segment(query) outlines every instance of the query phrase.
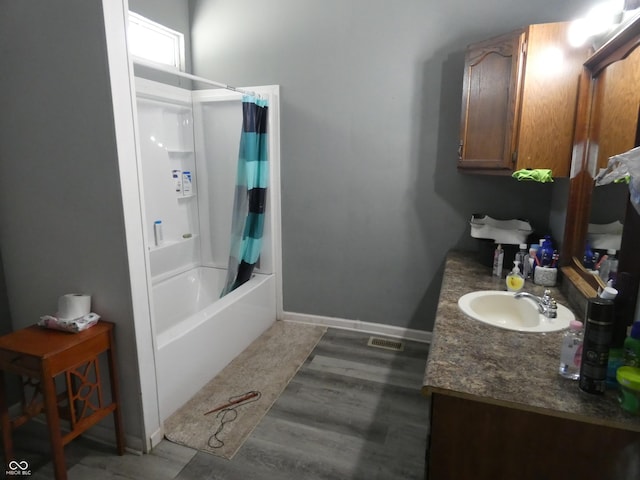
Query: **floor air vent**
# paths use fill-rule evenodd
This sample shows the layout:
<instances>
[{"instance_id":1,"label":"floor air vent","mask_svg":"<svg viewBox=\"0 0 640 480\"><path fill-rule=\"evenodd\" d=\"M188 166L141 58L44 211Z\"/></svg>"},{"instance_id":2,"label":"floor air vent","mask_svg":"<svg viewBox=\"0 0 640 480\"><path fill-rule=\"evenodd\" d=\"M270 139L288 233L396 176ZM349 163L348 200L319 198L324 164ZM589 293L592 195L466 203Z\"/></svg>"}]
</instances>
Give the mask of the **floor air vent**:
<instances>
[{"instance_id":1,"label":"floor air vent","mask_svg":"<svg viewBox=\"0 0 640 480\"><path fill-rule=\"evenodd\" d=\"M396 351L403 351L404 346L402 342L397 340L390 340L385 338L375 337L370 337L368 342L368 346L386 349Z\"/></svg>"}]
</instances>

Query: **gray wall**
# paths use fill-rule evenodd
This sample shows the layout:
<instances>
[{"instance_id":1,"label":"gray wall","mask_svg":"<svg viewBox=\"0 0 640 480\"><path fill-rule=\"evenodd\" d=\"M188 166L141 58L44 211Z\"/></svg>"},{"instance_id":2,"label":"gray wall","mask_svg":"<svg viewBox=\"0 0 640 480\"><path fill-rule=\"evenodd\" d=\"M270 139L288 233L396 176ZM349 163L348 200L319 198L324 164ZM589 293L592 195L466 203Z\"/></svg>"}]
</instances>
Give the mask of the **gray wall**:
<instances>
[{"instance_id":1,"label":"gray wall","mask_svg":"<svg viewBox=\"0 0 640 480\"><path fill-rule=\"evenodd\" d=\"M92 294L92 308L105 319L117 323L116 335L122 392L125 399L123 410L127 435L140 437L141 431L141 405L130 286L111 93L109 80L101 0L29 0L1 0L0 5L0 47L2 55L0 126L0 224L0 241L9 302L14 329L36 323L41 315L55 313L59 295L79 291Z\"/></svg>"},{"instance_id":2,"label":"gray wall","mask_svg":"<svg viewBox=\"0 0 640 480\"><path fill-rule=\"evenodd\" d=\"M8 300L7 295L7 290L5 278L4 273L4 268L2 258L2 254L0 250L0 335L4 334L8 332L12 331L12 325Z\"/></svg>"},{"instance_id":3,"label":"gray wall","mask_svg":"<svg viewBox=\"0 0 640 480\"><path fill-rule=\"evenodd\" d=\"M527 217L540 233L549 228L554 185L520 184L509 178L466 176L455 171L465 45L531 23L565 20L584 14L591 0L554 1L494 0L486 2L406 0L402 2L375 0L275 0L268 2L245 0L191 0L193 73L237 86L279 84L282 88L282 185L284 310L388 324L430 331L438 298L444 257L450 248L477 249L477 242L469 237L468 220L474 211L500 218Z\"/></svg>"}]
</instances>

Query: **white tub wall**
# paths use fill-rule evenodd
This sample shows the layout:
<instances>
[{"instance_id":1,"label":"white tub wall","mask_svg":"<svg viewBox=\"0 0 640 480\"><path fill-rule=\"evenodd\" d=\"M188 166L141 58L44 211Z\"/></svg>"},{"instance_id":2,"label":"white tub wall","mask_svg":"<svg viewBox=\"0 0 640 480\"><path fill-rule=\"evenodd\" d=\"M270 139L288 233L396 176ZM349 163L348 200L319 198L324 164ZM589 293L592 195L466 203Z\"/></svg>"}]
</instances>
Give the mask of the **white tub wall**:
<instances>
[{"instance_id":1,"label":"white tub wall","mask_svg":"<svg viewBox=\"0 0 640 480\"><path fill-rule=\"evenodd\" d=\"M165 420L186 402L275 322L276 296L276 283L274 275L256 275L252 280L198 314L197 327L192 330L185 329L181 335L170 339L161 336L157 339L159 347L156 357L160 414L161 422Z\"/></svg>"},{"instance_id":2,"label":"white tub wall","mask_svg":"<svg viewBox=\"0 0 640 480\"><path fill-rule=\"evenodd\" d=\"M185 330L190 328L185 320L206 308L219 299L219 293L223 288L226 276L226 270L207 267L198 267L174 276L154 285L153 292L153 299L155 327L156 335L161 338L170 339L179 337ZM158 347L162 347L162 342L158 342Z\"/></svg>"},{"instance_id":3,"label":"white tub wall","mask_svg":"<svg viewBox=\"0 0 640 480\"><path fill-rule=\"evenodd\" d=\"M149 253L150 263L150 272L152 279L152 283L156 283L170 276L177 274L195 267L201 264L200 253L200 239L197 235L190 238L177 242L167 243L161 247L150 249Z\"/></svg>"},{"instance_id":4,"label":"white tub wall","mask_svg":"<svg viewBox=\"0 0 640 480\"><path fill-rule=\"evenodd\" d=\"M191 104L191 91L143 79L136 78L138 127L141 153L142 176L144 196L144 221L150 256L150 271L154 281L201 264L200 253L198 207L193 140L193 120ZM194 195L186 196L176 192L172 175L174 169L193 172L194 181ZM154 244L154 220L161 220L164 240L160 247ZM192 235L184 239L185 234Z\"/></svg>"},{"instance_id":5,"label":"white tub wall","mask_svg":"<svg viewBox=\"0 0 640 480\"><path fill-rule=\"evenodd\" d=\"M145 99L138 99L138 115L145 201L146 226L150 240L154 238L153 222L161 219L165 243L179 241L185 233L197 234L197 214L196 197L185 197L175 192L172 169L193 170L195 163L193 159L193 152L189 153L190 146L174 143L178 138L184 136L170 130L178 130L178 125L185 114L184 108ZM153 242L150 247L154 247Z\"/></svg>"},{"instance_id":6,"label":"white tub wall","mask_svg":"<svg viewBox=\"0 0 640 480\"><path fill-rule=\"evenodd\" d=\"M231 224L237 172L237 164L242 121L241 95L223 90L208 90L204 92L193 92L193 110L197 175L201 179L198 191L199 214L203 247L201 253L203 264L220 268L227 268L229 255Z\"/></svg>"}]
</instances>

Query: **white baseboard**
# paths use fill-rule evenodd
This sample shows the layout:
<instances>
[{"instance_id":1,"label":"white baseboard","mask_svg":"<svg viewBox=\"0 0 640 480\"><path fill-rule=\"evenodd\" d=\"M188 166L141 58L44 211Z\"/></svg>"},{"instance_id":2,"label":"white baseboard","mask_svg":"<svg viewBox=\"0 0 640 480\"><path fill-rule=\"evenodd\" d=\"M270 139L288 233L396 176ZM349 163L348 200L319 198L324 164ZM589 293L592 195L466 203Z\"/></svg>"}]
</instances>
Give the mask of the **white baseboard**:
<instances>
[{"instance_id":1,"label":"white baseboard","mask_svg":"<svg viewBox=\"0 0 640 480\"><path fill-rule=\"evenodd\" d=\"M430 343L432 338L432 332L406 328L383 324L338 318L284 311L281 320L302 323L324 326L381 335L426 343Z\"/></svg>"},{"instance_id":2,"label":"white baseboard","mask_svg":"<svg viewBox=\"0 0 640 480\"><path fill-rule=\"evenodd\" d=\"M155 448L163 439L164 437L164 430L162 427L158 429L151 435L150 440L150 445L151 449Z\"/></svg>"}]
</instances>

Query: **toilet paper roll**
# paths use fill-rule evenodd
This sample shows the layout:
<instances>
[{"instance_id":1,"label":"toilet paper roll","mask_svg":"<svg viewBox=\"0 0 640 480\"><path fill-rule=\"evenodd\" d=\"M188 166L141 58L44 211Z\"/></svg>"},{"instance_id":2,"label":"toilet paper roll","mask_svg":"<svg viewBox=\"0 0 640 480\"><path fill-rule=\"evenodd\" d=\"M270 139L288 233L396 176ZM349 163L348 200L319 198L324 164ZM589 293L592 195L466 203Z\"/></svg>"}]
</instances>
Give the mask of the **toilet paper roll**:
<instances>
[{"instance_id":1,"label":"toilet paper roll","mask_svg":"<svg viewBox=\"0 0 640 480\"><path fill-rule=\"evenodd\" d=\"M91 296L86 294L70 293L59 297L58 302L58 310L56 316L58 318L68 320L82 317L91 312Z\"/></svg>"}]
</instances>

